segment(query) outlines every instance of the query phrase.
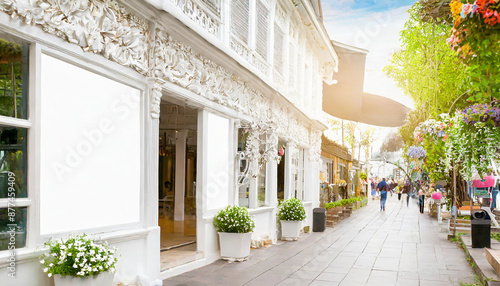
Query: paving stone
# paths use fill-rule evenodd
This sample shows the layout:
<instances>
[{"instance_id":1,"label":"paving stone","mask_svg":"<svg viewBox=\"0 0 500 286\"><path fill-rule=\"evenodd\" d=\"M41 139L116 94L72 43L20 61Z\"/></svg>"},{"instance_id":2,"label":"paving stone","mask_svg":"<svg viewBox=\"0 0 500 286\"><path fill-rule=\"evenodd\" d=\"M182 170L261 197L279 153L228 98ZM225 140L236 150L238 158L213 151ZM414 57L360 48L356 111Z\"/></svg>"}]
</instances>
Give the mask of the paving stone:
<instances>
[{"instance_id":1,"label":"paving stone","mask_svg":"<svg viewBox=\"0 0 500 286\"><path fill-rule=\"evenodd\" d=\"M316 278L321 272L300 270L298 271L297 271L290 276L290 278L301 279L310 279L312 280Z\"/></svg>"},{"instance_id":2,"label":"paving stone","mask_svg":"<svg viewBox=\"0 0 500 286\"><path fill-rule=\"evenodd\" d=\"M474 283L474 274L466 260L463 251L454 244L447 241L445 232L440 234L437 223L426 214L420 216L416 204L411 203L409 208L397 201L397 197L389 198L386 213L379 213L377 201L359 210L354 211L350 217L345 219L323 233L302 234L297 242L281 242L269 248L252 250L250 260L240 263L228 263L224 261L218 261L208 266L165 280L163 285L185 285L189 286L206 285L223 286L254 285L258 286L277 285L340 285L345 286L356 285L399 285L410 286L457 285L461 282Z\"/></svg>"},{"instance_id":3,"label":"paving stone","mask_svg":"<svg viewBox=\"0 0 500 286\"><path fill-rule=\"evenodd\" d=\"M300 279L292 278L288 278L282 281L278 284L276 285L283 286L305 286L310 285L310 284L312 281L312 279L306 280L308 279Z\"/></svg>"},{"instance_id":4,"label":"paving stone","mask_svg":"<svg viewBox=\"0 0 500 286\"><path fill-rule=\"evenodd\" d=\"M339 283L343 280L346 275L345 274L333 273L324 272L319 275L319 276L315 278L315 281L326 281L334 283Z\"/></svg>"}]
</instances>

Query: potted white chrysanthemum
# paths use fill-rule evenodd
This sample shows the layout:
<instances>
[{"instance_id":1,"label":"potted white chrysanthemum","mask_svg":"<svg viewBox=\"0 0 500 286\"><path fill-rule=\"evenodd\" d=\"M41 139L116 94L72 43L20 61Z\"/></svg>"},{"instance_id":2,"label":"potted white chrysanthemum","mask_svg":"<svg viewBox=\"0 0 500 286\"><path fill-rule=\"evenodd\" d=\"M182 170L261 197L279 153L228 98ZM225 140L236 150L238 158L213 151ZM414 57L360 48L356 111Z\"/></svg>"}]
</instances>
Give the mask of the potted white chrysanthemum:
<instances>
[{"instance_id":1,"label":"potted white chrysanthemum","mask_svg":"<svg viewBox=\"0 0 500 286\"><path fill-rule=\"evenodd\" d=\"M219 239L221 252L221 257L226 260L242 261L247 260L250 253L251 241L252 232L255 226L254 222L251 218L246 208L235 206L229 206L224 209L220 210L213 220L213 223L216 228L219 235Z\"/></svg>"},{"instance_id":2,"label":"potted white chrysanthemum","mask_svg":"<svg viewBox=\"0 0 500 286\"><path fill-rule=\"evenodd\" d=\"M304 206L300 200L296 198L291 198L284 201L279 205L278 217L279 216L281 223L281 235L282 239L290 239L295 240L299 238L302 222L306 217Z\"/></svg>"},{"instance_id":3,"label":"potted white chrysanthemum","mask_svg":"<svg viewBox=\"0 0 500 286\"><path fill-rule=\"evenodd\" d=\"M111 286L113 282L115 267L117 260L114 256L116 249L107 245L107 242L100 244L89 238L85 235L74 235L64 239L51 240L45 243L45 246L49 248L47 253L42 256L40 262L44 267L43 271L46 272L49 277L54 276L55 286Z\"/></svg>"}]
</instances>

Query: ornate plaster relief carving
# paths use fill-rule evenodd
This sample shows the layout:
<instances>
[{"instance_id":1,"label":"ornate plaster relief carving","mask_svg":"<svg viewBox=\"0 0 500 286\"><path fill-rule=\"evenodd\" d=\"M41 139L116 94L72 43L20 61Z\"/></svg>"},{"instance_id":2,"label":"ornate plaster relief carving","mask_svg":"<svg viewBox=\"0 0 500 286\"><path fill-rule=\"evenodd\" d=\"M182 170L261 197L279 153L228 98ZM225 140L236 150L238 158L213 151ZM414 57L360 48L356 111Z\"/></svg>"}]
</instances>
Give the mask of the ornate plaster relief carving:
<instances>
[{"instance_id":1,"label":"ornate plaster relief carving","mask_svg":"<svg viewBox=\"0 0 500 286\"><path fill-rule=\"evenodd\" d=\"M293 113L266 97L249 83L212 61L195 52L189 47L160 30L156 31L153 42L149 40L151 33L148 22L129 13L115 1L109 0L100 1L94 0L55 1L49 0L0 0L0 10L27 24L40 26L44 31L80 46L83 50L101 55L122 65L134 68L139 73L175 83L199 95L248 115L260 121L276 123L275 133L281 136L290 135L293 141L304 146L312 145L312 152L320 152L317 142L320 138L320 130L311 132L303 122L295 118ZM152 118L159 118L159 104L161 100L161 88L156 84L150 88L150 109ZM278 21L284 21L285 16L282 7L278 14ZM188 2L182 0L185 8ZM150 52L152 61L148 62ZM285 86L282 81L279 86Z\"/></svg>"},{"instance_id":2,"label":"ornate plaster relief carving","mask_svg":"<svg viewBox=\"0 0 500 286\"><path fill-rule=\"evenodd\" d=\"M64 39L71 43L79 45L83 50L102 55L106 58L133 68L142 74L147 74L148 26L146 21L126 12L124 8L119 6L116 1L107 0L103 1L80 0L64 1L34 0L1 0L0 5L0 10L8 14L15 19L19 19L28 25L38 25L46 32Z\"/></svg>"}]
</instances>

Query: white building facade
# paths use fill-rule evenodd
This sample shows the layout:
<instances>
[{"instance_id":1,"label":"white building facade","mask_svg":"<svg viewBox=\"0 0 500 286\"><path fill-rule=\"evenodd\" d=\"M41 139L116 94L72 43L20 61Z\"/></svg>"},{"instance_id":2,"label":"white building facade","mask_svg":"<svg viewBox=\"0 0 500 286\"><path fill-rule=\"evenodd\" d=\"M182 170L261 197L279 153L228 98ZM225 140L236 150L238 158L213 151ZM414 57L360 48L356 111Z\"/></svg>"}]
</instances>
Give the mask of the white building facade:
<instances>
[{"instance_id":1,"label":"white building facade","mask_svg":"<svg viewBox=\"0 0 500 286\"><path fill-rule=\"evenodd\" d=\"M277 200L297 197L303 201L307 211L305 226L311 226L313 208L319 205L319 171L322 131L327 127L320 123L323 80L330 80L339 60L322 25L320 3L315 1L243 0L180 0L112 1L81 0L73 1L12 0L0 2L0 85L4 86L0 95L0 188L7 188L2 182L9 176L15 176L15 201L0 192L0 281L8 281L6 285L53 285L52 279L45 276L38 261L47 240L75 233L84 233L107 241L120 251L116 280L129 284L139 275L154 279L164 279L213 262L220 257L217 235L211 220L217 211L229 205L246 206L257 224L252 239L256 243L279 240L279 224L276 220ZM10 268L7 227L8 209L15 209L16 239L15 269ZM182 258L173 253L180 247L191 247L191 255ZM6 278L14 269L16 278Z\"/></svg>"}]
</instances>

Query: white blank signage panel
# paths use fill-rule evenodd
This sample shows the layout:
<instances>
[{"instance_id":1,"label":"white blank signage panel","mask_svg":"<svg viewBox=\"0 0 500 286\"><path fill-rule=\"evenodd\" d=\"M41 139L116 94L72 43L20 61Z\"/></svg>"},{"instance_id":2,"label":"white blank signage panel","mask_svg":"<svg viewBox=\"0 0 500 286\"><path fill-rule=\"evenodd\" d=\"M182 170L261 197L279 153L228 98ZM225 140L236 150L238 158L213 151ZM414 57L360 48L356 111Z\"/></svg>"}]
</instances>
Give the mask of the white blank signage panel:
<instances>
[{"instance_id":1,"label":"white blank signage panel","mask_svg":"<svg viewBox=\"0 0 500 286\"><path fill-rule=\"evenodd\" d=\"M42 235L62 232L83 231L96 228L139 222L140 218L140 183L141 179L140 156L140 115L140 91L105 77L47 55L42 55L41 61L40 140L40 229Z\"/></svg>"},{"instance_id":2,"label":"white blank signage panel","mask_svg":"<svg viewBox=\"0 0 500 286\"><path fill-rule=\"evenodd\" d=\"M215 210L228 206L229 183L229 179L232 173L229 169L230 156L229 147L229 120L225 118L209 113L208 112L207 137L207 173L207 190L206 194L207 210Z\"/></svg>"}]
</instances>

